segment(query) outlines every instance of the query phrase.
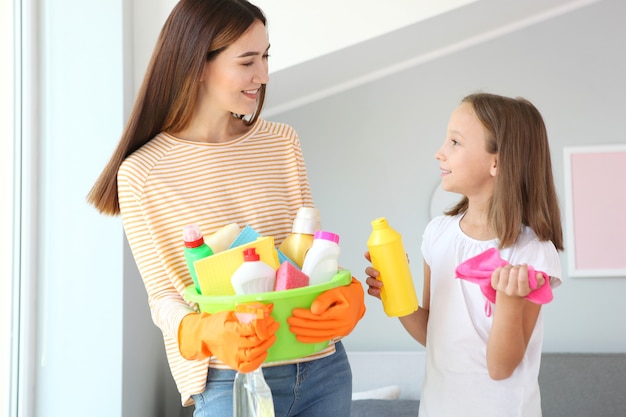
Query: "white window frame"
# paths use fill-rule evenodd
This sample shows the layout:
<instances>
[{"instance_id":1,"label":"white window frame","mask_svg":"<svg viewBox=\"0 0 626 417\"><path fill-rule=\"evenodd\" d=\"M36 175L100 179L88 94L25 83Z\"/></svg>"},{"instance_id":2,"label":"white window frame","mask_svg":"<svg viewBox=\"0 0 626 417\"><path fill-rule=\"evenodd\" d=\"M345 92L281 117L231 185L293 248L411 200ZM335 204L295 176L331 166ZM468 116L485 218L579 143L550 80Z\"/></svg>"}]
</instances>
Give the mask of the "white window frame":
<instances>
[{"instance_id":1,"label":"white window frame","mask_svg":"<svg viewBox=\"0 0 626 417\"><path fill-rule=\"evenodd\" d=\"M37 9L35 0L13 0L0 3L0 54L3 64L0 72L0 197L0 277L0 335L0 417L32 417L34 411L35 339L35 288L37 264L37 210L36 197L38 168L37 163L36 142L38 127L37 109L38 79L36 30ZM28 258L21 255L28 252Z\"/></svg>"},{"instance_id":2,"label":"white window frame","mask_svg":"<svg viewBox=\"0 0 626 417\"><path fill-rule=\"evenodd\" d=\"M16 131L16 105L14 84L16 64L16 33L14 1L0 2L0 61L7 64L0 71L0 144L0 194L2 202L0 206L0 277L0 310L0 365L0 416L11 416L15 415L11 410L14 403L13 399L15 376L13 372L14 366L13 353L15 349L15 335L13 323L14 313L14 284L15 280L14 267L14 216L15 198L14 193L15 175L15 166L14 162Z\"/></svg>"}]
</instances>

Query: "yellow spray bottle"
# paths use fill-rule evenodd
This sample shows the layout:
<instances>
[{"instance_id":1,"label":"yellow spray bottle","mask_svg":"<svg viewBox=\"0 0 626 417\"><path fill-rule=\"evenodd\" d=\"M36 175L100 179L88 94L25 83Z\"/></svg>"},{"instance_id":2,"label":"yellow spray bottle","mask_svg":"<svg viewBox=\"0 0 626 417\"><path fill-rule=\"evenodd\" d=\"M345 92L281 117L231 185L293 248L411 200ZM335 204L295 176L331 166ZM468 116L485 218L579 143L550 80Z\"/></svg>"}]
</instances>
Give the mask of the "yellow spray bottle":
<instances>
[{"instance_id":1,"label":"yellow spray bottle","mask_svg":"<svg viewBox=\"0 0 626 417\"><path fill-rule=\"evenodd\" d=\"M367 242L369 252L372 265L380 274L378 279L382 281L381 297L385 313L389 316L399 317L409 315L418 309L418 301L401 235L390 227L386 219L382 217L372 221L372 232Z\"/></svg>"}]
</instances>

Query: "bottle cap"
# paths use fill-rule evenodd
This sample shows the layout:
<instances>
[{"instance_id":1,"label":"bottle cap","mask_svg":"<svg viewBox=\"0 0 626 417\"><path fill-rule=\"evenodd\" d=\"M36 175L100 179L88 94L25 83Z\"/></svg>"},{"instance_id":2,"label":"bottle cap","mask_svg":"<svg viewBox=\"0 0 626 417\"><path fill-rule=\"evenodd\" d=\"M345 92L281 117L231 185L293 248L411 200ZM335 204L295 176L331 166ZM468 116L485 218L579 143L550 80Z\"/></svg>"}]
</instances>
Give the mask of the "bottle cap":
<instances>
[{"instance_id":1,"label":"bottle cap","mask_svg":"<svg viewBox=\"0 0 626 417\"><path fill-rule=\"evenodd\" d=\"M204 243L204 239L201 231L198 225L194 224L190 224L183 227L183 239L185 247L192 248L198 247Z\"/></svg>"},{"instance_id":2,"label":"bottle cap","mask_svg":"<svg viewBox=\"0 0 626 417\"><path fill-rule=\"evenodd\" d=\"M321 228L320 221L320 214L318 208L308 207L300 207L293 222L292 231L293 233L304 234L308 234L312 235Z\"/></svg>"},{"instance_id":3,"label":"bottle cap","mask_svg":"<svg viewBox=\"0 0 626 417\"><path fill-rule=\"evenodd\" d=\"M338 244L339 240L339 235L336 234L331 232L323 231L319 231L315 232L314 237L314 239L322 239L331 241Z\"/></svg>"},{"instance_id":4,"label":"bottle cap","mask_svg":"<svg viewBox=\"0 0 626 417\"><path fill-rule=\"evenodd\" d=\"M372 228L375 230L379 230L388 227L388 223L385 217L381 217L376 219L371 222Z\"/></svg>"},{"instance_id":5,"label":"bottle cap","mask_svg":"<svg viewBox=\"0 0 626 417\"><path fill-rule=\"evenodd\" d=\"M251 261L259 261L260 259L260 255L256 253L256 248L252 247L251 248L245 249L243 252L244 261L250 262Z\"/></svg>"}]
</instances>

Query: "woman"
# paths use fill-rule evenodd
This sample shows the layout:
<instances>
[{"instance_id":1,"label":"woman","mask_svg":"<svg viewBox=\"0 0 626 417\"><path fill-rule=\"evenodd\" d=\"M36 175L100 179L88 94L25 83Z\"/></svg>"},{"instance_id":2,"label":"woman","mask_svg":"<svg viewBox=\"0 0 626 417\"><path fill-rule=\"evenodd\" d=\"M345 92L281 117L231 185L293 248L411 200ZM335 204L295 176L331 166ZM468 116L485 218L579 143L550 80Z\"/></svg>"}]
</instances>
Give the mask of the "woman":
<instances>
[{"instance_id":1,"label":"woman","mask_svg":"<svg viewBox=\"0 0 626 417\"><path fill-rule=\"evenodd\" d=\"M290 233L294 217L301 206L314 206L298 137L292 127L259 119L268 80L268 40L263 12L245 0L181 0L172 11L161 32L134 107L115 153L91 191L89 201L105 214L116 215L121 213L125 231L148 293L153 320L163 333L168 360L184 405L195 404L195 416L232 416L232 387L235 371L253 369L261 363L273 341L277 324L270 318L256 324L263 329L253 329L238 324L230 312L209 315L196 312L181 296L185 287L192 284L183 255L181 240L183 226L195 222L205 234L213 233L227 224L249 225L262 235L273 236L277 245ZM351 371L341 341L312 356L283 363L264 364L263 371L272 391L277 416L349 416L351 395ZM348 335L364 313L363 289L354 279L350 285L321 294L311 310L296 311L294 332L298 338L328 340Z\"/></svg>"}]
</instances>

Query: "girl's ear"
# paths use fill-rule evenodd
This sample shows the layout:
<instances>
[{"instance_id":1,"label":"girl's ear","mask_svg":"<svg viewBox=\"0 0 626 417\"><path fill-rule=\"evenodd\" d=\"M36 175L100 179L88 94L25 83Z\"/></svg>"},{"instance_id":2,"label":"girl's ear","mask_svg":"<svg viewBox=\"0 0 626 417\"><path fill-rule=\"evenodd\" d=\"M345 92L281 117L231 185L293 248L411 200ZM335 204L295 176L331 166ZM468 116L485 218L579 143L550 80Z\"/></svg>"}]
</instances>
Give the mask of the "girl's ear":
<instances>
[{"instance_id":1,"label":"girl's ear","mask_svg":"<svg viewBox=\"0 0 626 417\"><path fill-rule=\"evenodd\" d=\"M497 154L494 154L492 164L490 168L490 175L493 177L495 177L497 173L497 163L498 161Z\"/></svg>"}]
</instances>

